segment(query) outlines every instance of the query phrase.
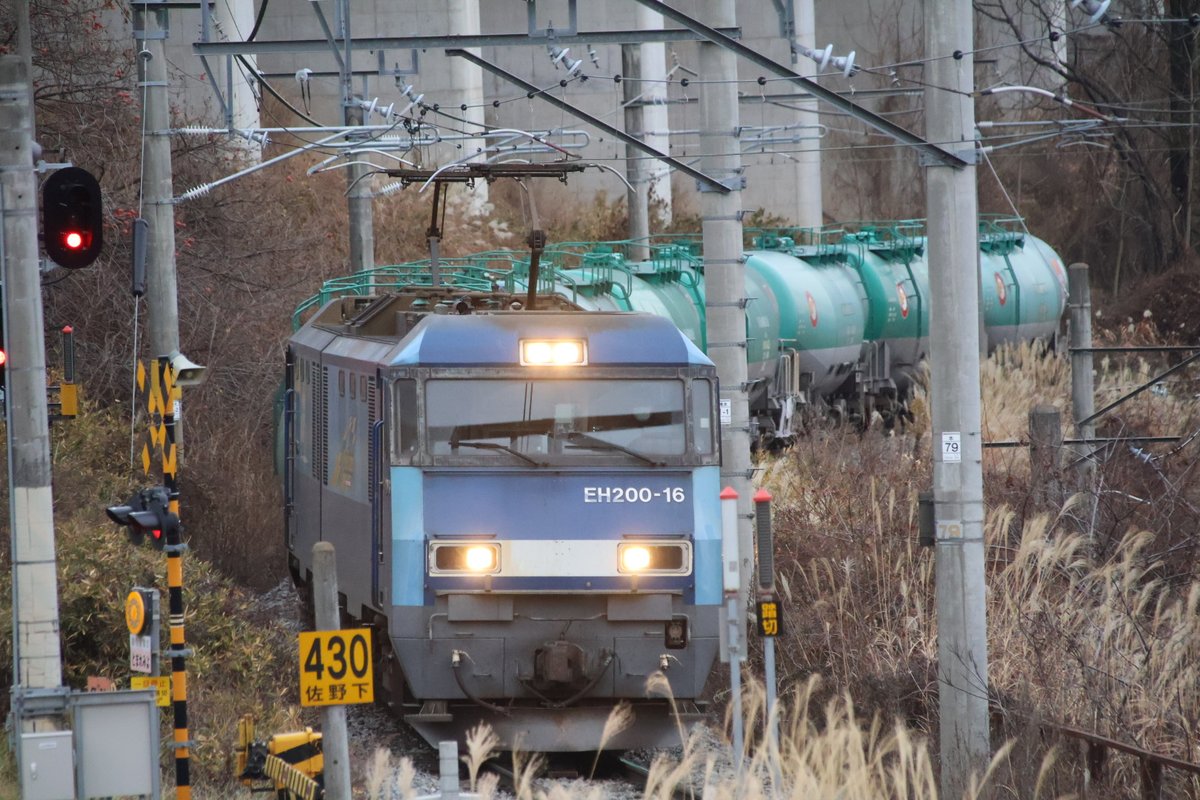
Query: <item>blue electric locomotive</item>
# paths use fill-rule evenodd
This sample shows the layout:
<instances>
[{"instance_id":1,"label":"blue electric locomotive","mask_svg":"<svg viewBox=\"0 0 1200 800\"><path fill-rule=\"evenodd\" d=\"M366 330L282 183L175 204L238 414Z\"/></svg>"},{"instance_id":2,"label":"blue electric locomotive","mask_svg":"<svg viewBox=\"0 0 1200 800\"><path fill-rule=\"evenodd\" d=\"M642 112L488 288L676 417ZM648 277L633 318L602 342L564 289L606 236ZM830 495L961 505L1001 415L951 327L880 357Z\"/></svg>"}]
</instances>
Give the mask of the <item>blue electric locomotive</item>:
<instances>
[{"instance_id":1,"label":"blue electric locomotive","mask_svg":"<svg viewBox=\"0 0 1200 800\"><path fill-rule=\"evenodd\" d=\"M525 311L515 294L425 286L377 296L336 297L305 323L288 342L285 426L286 540L292 574L301 587L311 581L311 548L320 539L335 544L342 606L350 624L375 627L377 692L430 742L457 737L480 720L489 722L507 746L556 751L595 750L610 710L622 699L632 704L637 722L606 745L615 749L678 742L679 725L699 712L697 703L718 651L720 580L719 445L716 373L712 362L669 321L649 314L583 312L564 298L541 297L544 310ZM647 678L662 672L678 706L647 694Z\"/></svg>"}]
</instances>

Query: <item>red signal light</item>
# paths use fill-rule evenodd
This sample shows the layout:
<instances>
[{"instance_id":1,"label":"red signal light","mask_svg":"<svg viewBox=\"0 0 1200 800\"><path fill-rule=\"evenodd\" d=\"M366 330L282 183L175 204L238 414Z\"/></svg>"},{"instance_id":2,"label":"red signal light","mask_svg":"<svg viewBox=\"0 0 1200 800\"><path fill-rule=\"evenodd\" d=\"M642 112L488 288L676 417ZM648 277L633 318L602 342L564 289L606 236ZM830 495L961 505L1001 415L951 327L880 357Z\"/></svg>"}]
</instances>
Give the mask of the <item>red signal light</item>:
<instances>
[{"instance_id":1,"label":"red signal light","mask_svg":"<svg viewBox=\"0 0 1200 800\"><path fill-rule=\"evenodd\" d=\"M0 368L6 367L7 360L7 356L6 351L0 348Z\"/></svg>"},{"instance_id":2,"label":"red signal light","mask_svg":"<svg viewBox=\"0 0 1200 800\"><path fill-rule=\"evenodd\" d=\"M65 247L71 250L79 250L85 246L85 233L78 231L72 230L64 233L63 240Z\"/></svg>"},{"instance_id":3,"label":"red signal light","mask_svg":"<svg viewBox=\"0 0 1200 800\"><path fill-rule=\"evenodd\" d=\"M157 542L161 541L163 537L163 533L161 529L151 529L151 538L153 542Z\"/></svg>"},{"instance_id":4,"label":"red signal light","mask_svg":"<svg viewBox=\"0 0 1200 800\"><path fill-rule=\"evenodd\" d=\"M42 192L42 231L47 256L57 265L72 269L85 267L94 262L99 255L103 244L103 202L99 184L93 175L75 166L56 171L45 180Z\"/></svg>"}]
</instances>

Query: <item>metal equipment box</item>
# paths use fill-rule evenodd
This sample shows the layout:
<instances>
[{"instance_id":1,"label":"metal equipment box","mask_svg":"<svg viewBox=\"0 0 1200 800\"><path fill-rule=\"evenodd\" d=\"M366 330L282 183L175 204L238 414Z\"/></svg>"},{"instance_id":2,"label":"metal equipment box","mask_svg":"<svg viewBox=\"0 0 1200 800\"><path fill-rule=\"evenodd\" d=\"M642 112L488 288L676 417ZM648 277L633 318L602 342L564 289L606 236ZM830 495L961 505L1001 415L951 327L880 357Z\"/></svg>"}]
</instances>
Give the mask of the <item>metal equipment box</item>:
<instances>
[{"instance_id":1,"label":"metal equipment box","mask_svg":"<svg viewBox=\"0 0 1200 800\"><path fill-rule=\"evenodd\" d=\"M147 690L73 693L70 699L74 731L78 739L79 760L78 769L78 795L80 799L134 795L158 799L159 795L159 712L155 702L155 692Z\"/></svg>"},{"instance_id":2,"label":"metal equipment box","mask_svg":"<svg viewBox=\"0 0 1200 800\"><path fill-rule=\"evenodd\" d=\"M75 793L73 746L73 732L63 731L21 733L19 747L22 795L25 800L73 800Z\"/></svg>"}]
</instances>

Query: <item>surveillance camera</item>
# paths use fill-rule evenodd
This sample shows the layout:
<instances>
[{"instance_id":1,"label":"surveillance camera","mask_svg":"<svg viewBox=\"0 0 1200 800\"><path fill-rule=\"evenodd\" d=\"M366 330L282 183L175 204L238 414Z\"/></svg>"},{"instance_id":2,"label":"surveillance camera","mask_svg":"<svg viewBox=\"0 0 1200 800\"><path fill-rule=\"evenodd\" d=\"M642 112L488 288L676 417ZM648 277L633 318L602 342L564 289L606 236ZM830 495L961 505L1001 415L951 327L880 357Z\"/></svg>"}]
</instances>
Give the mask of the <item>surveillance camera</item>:
<instances>
[{"instance_id":1,"label":"surveillance camera","mask_svg":"<svg viewBox=\"0 0 1200 800\"><path fill-rule=\"evenodd\" d=\"M195 387L203 383L206 377L206 367L193 362L177 350L167 356L175 375L175 385L184 388Z\"/></svg>"}]
</instances>

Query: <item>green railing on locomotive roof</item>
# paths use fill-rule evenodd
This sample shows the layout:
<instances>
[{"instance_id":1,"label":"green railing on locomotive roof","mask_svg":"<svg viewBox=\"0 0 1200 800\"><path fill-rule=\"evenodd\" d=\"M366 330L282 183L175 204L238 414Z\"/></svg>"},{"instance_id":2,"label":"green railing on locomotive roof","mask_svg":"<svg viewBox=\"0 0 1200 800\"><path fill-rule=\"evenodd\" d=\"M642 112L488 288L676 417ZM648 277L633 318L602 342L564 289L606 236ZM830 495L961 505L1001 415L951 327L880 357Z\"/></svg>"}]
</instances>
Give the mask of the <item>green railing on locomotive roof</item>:
<instances>
[{"instance_id":1,"label":"green railing on locomotive roof","mask_svg":"<svg viewBox=\"0 0 1200 800\"><path fill-rule=\"evenodd\" d=\"M292 316L293 331L299 329L308 311L320 308L334 298L346 296L362 296L412 286L433 286L430 260L424 260L384 266L327 280L318 292L298 305ZM529 262L522 254L506 251L487 251L466 256L443 258L438 262L440 284L470 291L503 291L514 293L524 290L517 282L528 278ZM560 274L553 264L543 264L539 269L538 293L553 292L557 281L576 292L573 280Z\"/></svg>"},{"instance_id":2,"label":"green railing on locomotive roof","mask_svg":"<svg viewBox=\"0 0 1200 800\"><path fill-rule=\"evenodd\" d=\"M383 290L392 290L414 285L432 285L430 261L424 260L384 266L326 280L318 292L298 305L292 316L293 330L300 328L304 316L308 311L322 307L335 297L368 295ZM464 257L439 259L439 274L443 284L475 291L490 291L499 286L511 290L514 259L512 253L478 253Z\"/></svg>"}]
</instances>

